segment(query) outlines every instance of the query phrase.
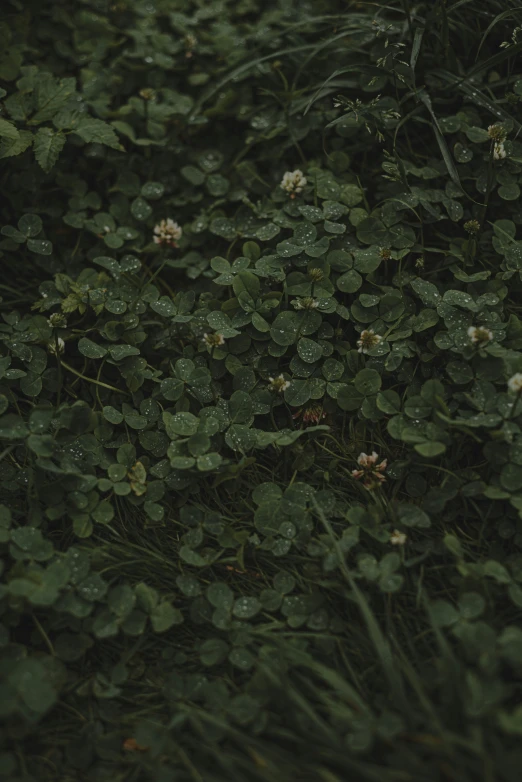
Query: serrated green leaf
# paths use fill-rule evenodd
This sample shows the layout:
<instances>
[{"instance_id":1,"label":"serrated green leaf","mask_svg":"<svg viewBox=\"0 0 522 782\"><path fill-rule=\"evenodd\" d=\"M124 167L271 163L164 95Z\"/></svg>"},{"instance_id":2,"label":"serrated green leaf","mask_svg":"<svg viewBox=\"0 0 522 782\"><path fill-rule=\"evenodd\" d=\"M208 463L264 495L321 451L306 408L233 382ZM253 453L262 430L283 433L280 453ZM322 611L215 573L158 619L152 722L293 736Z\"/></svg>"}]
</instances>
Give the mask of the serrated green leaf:
<instances>
[{"instance_id":1,"label":"serrated green leaf","mask_svg":"<svg viewBox=\"0 0 522 782\"><path fill-rule=\"evenodd\" d=\"M51 170L57 161L62 150L65 144L65 135L60 132L55 132L49 128L40 128L34 138L34 151L36 159L43 170L47 173Z\"/></svg>"},{"instance_id":2,"label":"serrated green leaf","mask_svg":"<svg viewBox=\"0 0 522 782\"><path fill-rule=\"evenodd\" d=\"M123 150L123 149L113 128L107 123L98 119L91 118L84 119L74 128L74 132L82 138L85 142L92 143L99 143L118 150Z\"/></svg>"}]
</instances>

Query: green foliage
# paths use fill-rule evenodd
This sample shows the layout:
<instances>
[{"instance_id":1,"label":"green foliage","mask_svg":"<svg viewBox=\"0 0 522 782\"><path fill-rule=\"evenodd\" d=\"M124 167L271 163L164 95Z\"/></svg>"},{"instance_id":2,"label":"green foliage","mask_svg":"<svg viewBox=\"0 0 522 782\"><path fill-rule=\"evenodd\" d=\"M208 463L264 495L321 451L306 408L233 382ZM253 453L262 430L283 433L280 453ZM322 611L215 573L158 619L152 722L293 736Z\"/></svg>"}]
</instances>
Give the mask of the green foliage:
<instances>
[{"instance_id":1,"label":"green foliage","mask_svg":"<svg viewBox=\"0 0 522 782\"><path fill-rule=\"evenodd\" d=\"M4 273L0 287L0 775L15 782L63 780L320 780L517 782L519 777L522 574L522 239L519 51L522 13L514 2L390 2L370 5L337 1L102 0L9 0L0 13L0 156L3 160L0 253Z\"/></svg>"}]
</instances>

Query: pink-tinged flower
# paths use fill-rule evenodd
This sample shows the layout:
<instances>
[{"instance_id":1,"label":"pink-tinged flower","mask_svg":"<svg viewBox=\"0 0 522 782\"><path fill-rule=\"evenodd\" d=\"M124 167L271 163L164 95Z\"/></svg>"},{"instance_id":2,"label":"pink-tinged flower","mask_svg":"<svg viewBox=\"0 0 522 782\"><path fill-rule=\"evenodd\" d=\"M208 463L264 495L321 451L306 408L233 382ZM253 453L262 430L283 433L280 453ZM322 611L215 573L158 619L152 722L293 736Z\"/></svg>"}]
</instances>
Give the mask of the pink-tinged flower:
<instances>
[{"instance_id":1,"label":"pink-tinged flower","mask_svg":"<svg viewBox=\"0 0 522 782\"><path fill-rule=\"evenodd\" d=\"M326 413L320 404L313 404L305 408L302 408L295 413L292 417L297 420L302 414L302 420L305 425L313 424L317 424L326 417Z\"/></svg>"},{"instance_id":2,"label":"pink-tinged flower","mask_svg":"<svg viewBox=\"0 0 522 782\"><path fill-rule=\"evenodd\" d=\"M384 475L387 465L387 459L384 459L378 463L379 456L374 450L371 455L363 452L358 457L357 462L360 468L352 470L352 475L355 480L363 479L363 486L368 489L374 489L381 483L385 482L386 479Z\"/></svg>"}]
</instances>

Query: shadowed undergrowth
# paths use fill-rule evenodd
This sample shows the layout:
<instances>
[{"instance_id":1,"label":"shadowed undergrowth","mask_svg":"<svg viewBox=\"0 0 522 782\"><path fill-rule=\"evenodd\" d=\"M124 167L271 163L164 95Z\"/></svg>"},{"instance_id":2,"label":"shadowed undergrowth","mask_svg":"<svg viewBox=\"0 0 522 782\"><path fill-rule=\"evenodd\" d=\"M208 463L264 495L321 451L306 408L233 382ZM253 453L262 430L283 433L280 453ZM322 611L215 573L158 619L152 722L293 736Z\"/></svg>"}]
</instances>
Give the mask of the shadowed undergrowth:
<instances>
[{"instance_id":1,"label":"shadowed undergrowth","mask_svg":"<svg viewBox=\"0 0 522 782\"><path fill-rule=\"evenodd\" d=\"M518 782L521 764L522 450L521 183L522 9L507 0L362 3L340 1L83 0L79 3L8 0L0 13L1 302L0 345L0 774L12 782L225 782L233 781Z\"/></svg>"}]
</instances>

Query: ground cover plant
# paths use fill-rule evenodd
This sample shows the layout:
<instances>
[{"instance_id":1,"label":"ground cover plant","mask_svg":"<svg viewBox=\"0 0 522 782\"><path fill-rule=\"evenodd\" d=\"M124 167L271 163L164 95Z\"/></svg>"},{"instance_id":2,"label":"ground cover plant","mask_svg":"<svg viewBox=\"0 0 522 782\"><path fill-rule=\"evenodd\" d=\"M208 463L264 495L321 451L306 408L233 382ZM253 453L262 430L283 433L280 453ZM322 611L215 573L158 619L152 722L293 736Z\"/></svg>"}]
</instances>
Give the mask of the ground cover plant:
<instances>
[{"instance_id":1,"label":"ground cover plant","mask_svg":"<svg viewBox=\"0 0 522 782\"><path fill-rule=\"evenodd\" d=\"M522 11L513 0L362 3L337 0L5 0L0 13L0 313L0 776L14 782L203 782L248 781L519 782L522 768L522 320L521 100Z\"/></svg>"}]
</instances>

